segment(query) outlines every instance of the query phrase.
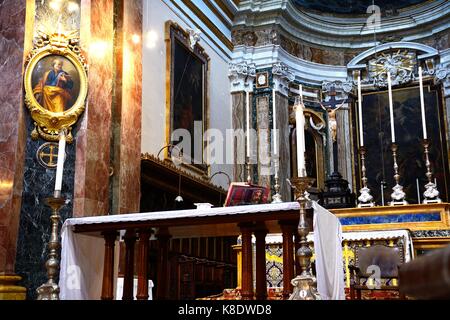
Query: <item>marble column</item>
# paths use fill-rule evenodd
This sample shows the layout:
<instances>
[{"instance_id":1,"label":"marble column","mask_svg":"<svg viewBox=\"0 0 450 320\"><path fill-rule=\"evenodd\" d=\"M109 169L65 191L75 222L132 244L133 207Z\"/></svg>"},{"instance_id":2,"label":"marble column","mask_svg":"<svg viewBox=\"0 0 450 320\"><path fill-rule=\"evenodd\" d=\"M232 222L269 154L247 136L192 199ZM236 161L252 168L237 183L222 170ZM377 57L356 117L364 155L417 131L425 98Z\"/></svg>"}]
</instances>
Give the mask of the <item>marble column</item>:
<instances>
[{"instance_id":1,"label":"marble column","mask_svg":"<svg viewBox=\"0 0 450 320\"><path fill-rule=\"evenodd\" d=\"M232 124L234 133L232 137L227 136L227 140L233 138L233 150L227 148L228 153L233 153L233 175L234 181L247 181L247 176L245 163L246 157L246 141L245 137L246 125L246 91L250 91L250 114L253 114L252 106L254 81L256 73L255 65L245 62L238 64L231 64L229 71L230 87L232 106ZM256 150L256 146L252 146L252 150ZM250 121L250 125L252 126L253 121Z\"/></svg>"},{"instance_id":2,"label":"marble column","mask_svg":"<svg viewBox=\"0 0 450 320\"><path fill-rule=\"evenodd\" d=\"M279 134L279 153L280 157L279 164L279 170L280 192L282 196L283 201L290 201L291 197L291 189L288 184L286 179L290 179L292 177L291 166L291 162L289 134L289 111L288 98L281 94L277 94L276 97L277 121L278 130Z\"/></svg>"},{"instance_id":3,"label":"marble column","mask_svg":"<svg viewBox=\"0 0 450 320\"><path fill-rule=\"evenodd\" d=\"M246 181L245 156L246 151L245 142L245 137L244 135L243 139L236 135L236 139L233 141L235 150L233 157L233 164L234 162L233 173L234 181ZM245 102L245 92L237 92L232 94L232 120L233 128L234 132L238 132L239 130L243 130L245 135L245 124L246 119Z\"/></svg>"},{"instance_id":4,"label":"marble column","mask_svg":"<svg viewBox=\"0 0 450 320\"><path fill-rule=\"evenodd\" d=\"M74 209L74 216L86 216L107 214L108 212L117 213L139 212L140 199L141 116L142 100L142 1L109 1L81 0L81 41L89 62L89 90L87 106L77 137L77 152Z\"/></svg>"},{"instance_id":5,"label":"marble column","mask_svg":"<svg viewBox=\"0 0 450 320\"><path fill-rule=\"evenodd\" d=\"M121 0L115 2L118 6L115 10L117 14L115 49L115 82L112 115L112 163L113 167L112 186L112 213L124 213L139 212L140 202L141 126L142 100L142 0L128 1Z\"/></svg>"},{"instance_id":6,"label":"marble column","mask_svg":"<svg viewBox=\"0 0 450 320\"><path fill-rule=\"evenodd\" d=\"M24 53L30 49L32 38L32 28L34 16L34 1L20 0L2 0L0 4L0 21L2 21L0 31L0 81L0 103L2 112L0 114L0 299L25 299L25 289L15 286L16 282L20 280L14 273L19 220L21 208L26 138L26 127L24 118L23 89L23 71Z\"/></svg>"},{"instance_id":7,"label":"marble column","mask_svg":"<svg viewBox=\"0 0 450 320\"><path fill-rule=\"evenodd\" d=\"M80 42L89 63L88 83L89 89L86 104L86 110L82 117L79 130L76 137L76 145L75 184L73 217L103 215L109 212L110 141L111 129L111 112L114 72L113 74L114 56L113 48L114 40L114 1L81 0Z\"/></svg>"},{"instance_id":8,"label":"marble column","mask_svg":"<svg viewBox=\"0 0 450 320\"><path fill-rule=\"evenodd\" d=\"M350 127L350 110L349 112L350 104L346 104L336 113L337 127L338 151L338 171L340 172L344 179L348 181L350 190L352 190L353 181L352 164L352 149Z\"/></svg>"},{"instance_id":9,"label":"marble column","mask_svg":"<svg viewBox=\"0 0 450 320\"><path fill-rule=\"evenodd\" d=\"M288 99L289 91L289 84L296 78L288 66L282 63L273 64L272 70L273 78L273 87L276 91L275 102L276 104L277 120L279 155L279 175L280 191L283 201L291 201L291 189L286 180L292 178L291 166L290 143L289 132L290 134L289 123L289 103Z\"/></svg>"}]
</instances>

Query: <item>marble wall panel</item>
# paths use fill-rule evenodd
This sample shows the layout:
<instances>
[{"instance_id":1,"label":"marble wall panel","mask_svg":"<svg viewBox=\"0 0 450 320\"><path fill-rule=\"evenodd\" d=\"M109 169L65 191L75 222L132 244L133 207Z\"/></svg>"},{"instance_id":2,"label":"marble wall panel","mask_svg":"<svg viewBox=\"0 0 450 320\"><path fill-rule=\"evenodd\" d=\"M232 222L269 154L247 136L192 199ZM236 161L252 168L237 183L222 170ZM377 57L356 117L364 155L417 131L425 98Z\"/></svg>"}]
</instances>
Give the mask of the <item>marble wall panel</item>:
<instances>
[{"instance_id":1,"label":"marble wall panel","mask_svg":"<svg viewBox=\"0 0 450 320\"><path fill-rule=\"evenodd\" d=\"M0 273L13 273L14 265L18 224L18 219L20 212L20 199L23 185L22 181L25 139L24 109L22 102L22 75L25 44L26 0L1 0L0 5L0 53L0 103L1 107L0 120Z\"/></svg>"},{"instance_id":2,"label":"marble wall panel","mask_svg":"<svg viewBox=\"0 0 450 320\"><path fill-rule=\"evenodd\" d=\"M289 113L288 98L278 93L277 92L276 98L277 120L277 124L279 131L279 151L280 155L279 168L279 173L280 193L282 196L283 201L291 201L291 189L286 180L287 179L291 179L292 175L290 163L291 163L289 133Z\"/></svg>"},{"instance_id":3,"label":"marble wall panel","mask_svg":"<svg viewBox=\"0 0 450 320\"><path fill-rule=\"evenodd\" d=\"M232 93L232 118L233 130L245 130L245 123L246 119L245 110L245 92ZM245 165L238 161L240 156L245 162L245 138L242 146L243 147L236 151L236 146L238 145L236 141L232 142L235 144L234 157L233 181L246 181L245 170Z\"/></svg>"},{"instance_id":4,"label":"marble wall panel","mask_svg":"<svg viewBox=\"0 0 450 320\"><path fill-rule=\"evenodd\" d=\"M114 13L114 1L107 1L81 0L81 45L85 52L89 63L88 83L89 87L86 110L81 120L79 132L76 137L77 143L77 150L74 203L74 216L78 217L107 214L109 210L109 190L110 156L111 110L113 91L113 59L114 23L113 19Z\"/></svg>"},{"instance_id":5,"label":"marble wall panel","mask_svg":"<svg viewBox=\"0 0 450 320\"><path fill-rule=\"evenodd\" d=\"M113 117L113 143L114 149L113 158L114 170L112 194L113 194L112 209L113 213L130 213L139 211L140 195L141 130L142 107L142 0L136 1L123 1L123 12L118 16L123 20L116 24L120 26L117 32L122 34L115 39L120 41L116 47L117 61L122 64L122 68L117 68L116 77L116 90Z\"/></svg>"},{"instance_id":6,"label":"marble wall panel","mask_svg":"<svg viewBox=\"0 0 450 320\"><path fill-rule=\"evenodd\" d=\"M271 186L271 161L270 163L271 145L270 133L271 131L269 117L270 109L269 111L270 100L269 96L265 95L266 96L258 96L256 99L256 118L258 138L258 185L268 187L270 190Z\"/></svg>"}]
</instances>

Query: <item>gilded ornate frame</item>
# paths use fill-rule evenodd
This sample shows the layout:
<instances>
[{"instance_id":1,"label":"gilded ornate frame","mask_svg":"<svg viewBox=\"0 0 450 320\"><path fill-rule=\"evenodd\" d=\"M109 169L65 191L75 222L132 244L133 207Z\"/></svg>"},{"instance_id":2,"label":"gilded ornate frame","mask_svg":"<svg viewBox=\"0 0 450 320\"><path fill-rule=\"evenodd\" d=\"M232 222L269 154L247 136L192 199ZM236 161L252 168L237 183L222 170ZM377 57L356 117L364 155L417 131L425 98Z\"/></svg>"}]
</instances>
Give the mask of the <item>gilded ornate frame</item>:
<instances>
[{"instance_id":1,"label":"gilded ornate frame","mask_svg":"<svg viewBox=\"0 0 450 320\"><path fill-rule=\"evenodd\" d=\"M48 141L58 141L60 131L64 128L68 130L67 143L73 142L73 137L71 133L71 129L84 111L88 88L87 71L87 65L84 57L78 45L79 39L76 31L67 34L55 33L50 35L40 32L31 53L27 57L24 77L25 97L25 103L29 110L34 123L35 127L31 134L33 140L37 140L40 137ZM43 107L37 100L33 93L32 78L33 72L38 63L43 59L51 55L56 55L69 60L74 66L78 74L80 81L80 88L79 93L73 106L63 112L52 112Z\"/></svg>"},{"instance_id":2,"label":"gilded ornate frame","mask_svg":"<svg viewBox=\"0 0 450 320\"><path fill-rule=\"evenodd\" d=\"M168 20L165 25L166 57L166 145L171 144L172 123L173 109L173 97L172 92L174 76L173 73L173 50L176 40L180 43L195 56L204 63L205 68L203 72L204 81L203 86L203 119L202 142L202 153L206 144L203 140L205 131L209 128L210 115L209 100L210 57L208 56L203 47L198 44L199 36L185 30L175 22ZM209 176L210 172L210 166L205 161L203 153L202 158L203 164L199 165L195 165L191 163L182 163L183 166L204 177ZM165 149L165 160L171 161L169 150Z\"/></svg>"}]
</instances>

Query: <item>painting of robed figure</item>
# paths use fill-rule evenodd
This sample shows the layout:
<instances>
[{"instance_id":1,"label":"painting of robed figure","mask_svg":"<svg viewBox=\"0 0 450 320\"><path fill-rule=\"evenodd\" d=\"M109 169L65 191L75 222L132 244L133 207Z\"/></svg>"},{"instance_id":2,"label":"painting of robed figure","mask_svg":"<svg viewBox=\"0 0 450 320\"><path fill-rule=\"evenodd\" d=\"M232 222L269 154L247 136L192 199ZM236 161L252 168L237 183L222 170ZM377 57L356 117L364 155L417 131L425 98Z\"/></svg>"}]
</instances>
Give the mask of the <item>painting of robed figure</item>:
<instances>
[{"instance_id":1,"label":"painting of robed figure","mask_svg":"<svg viewBox=\"0 0 450 320\"><path fill-rule=\"evenodd\" d=\"M60 113L70 109L76 101L80 90L79 77L75 67L67 58L56 55L50 55L40 60L34 69L32 75L32 81L33 93L38 103L45 109L51 112Z\"/></svg>"},{"instance_id":2,"label":"painting of robed figure","mask_svg":"<svg viewBox=\"0 0 450 320\"><path fill-rule=\"evenodd\" d=\"M168 125L170 129L170 137L168 143L173 144L177 144L182 141L177 140L173 140L173 132L182 129L189 133L190 141L186 145L190 145L190 151L183 147L184 164L188 164L191 168L200 170L204 172L208 169L204 160L203 149L204 149L203 140L204 133L208 127L208 100L207 96L208 86L208 73L209 57L198 43L191 44L187 32L177 25L169 22L167 25L169 38L168 47L169 69L167 70L170 75L169 108L169 112Z\"/></svg>"}]
</instances>

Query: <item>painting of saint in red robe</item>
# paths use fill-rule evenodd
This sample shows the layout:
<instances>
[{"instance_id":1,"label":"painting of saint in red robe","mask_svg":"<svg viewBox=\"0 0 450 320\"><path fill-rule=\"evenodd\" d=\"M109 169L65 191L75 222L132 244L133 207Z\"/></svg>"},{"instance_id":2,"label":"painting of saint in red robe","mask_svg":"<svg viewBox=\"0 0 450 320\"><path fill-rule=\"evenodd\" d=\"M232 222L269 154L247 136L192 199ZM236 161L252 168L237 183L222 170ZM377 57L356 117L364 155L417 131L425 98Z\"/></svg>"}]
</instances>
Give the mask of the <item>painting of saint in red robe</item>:
<instances>
[{"instance_id":1,"label":"painting of saint in red robe","mask_svg":"<svg viewBox=\"0 0 450 320\"><path fill-rule=\"evenodd\" d=\"M63 57L55 56L51 56L43 59L37 65L33 73L33 93L39 104L44 108L55 113L60 113L71 108L75 102L77 97L77 91L79 91L79 83L77 83L78 78L77 76L73 77L72 75L78 75L75 68L70 61ZM67 69L65 69L67 64Z\"/></svg>"}]
</instances>

